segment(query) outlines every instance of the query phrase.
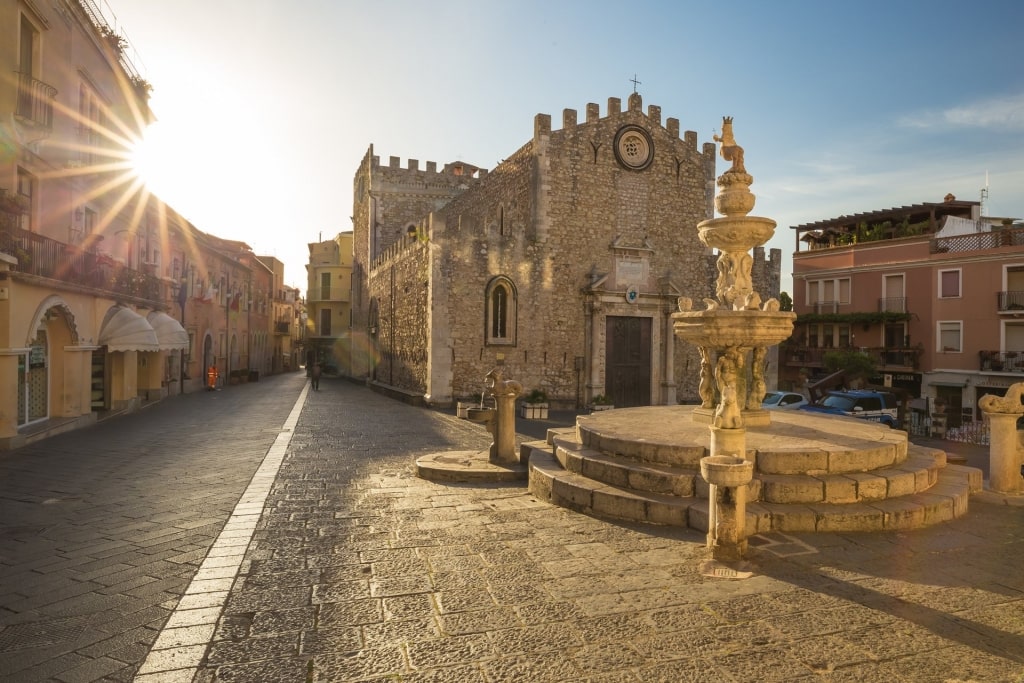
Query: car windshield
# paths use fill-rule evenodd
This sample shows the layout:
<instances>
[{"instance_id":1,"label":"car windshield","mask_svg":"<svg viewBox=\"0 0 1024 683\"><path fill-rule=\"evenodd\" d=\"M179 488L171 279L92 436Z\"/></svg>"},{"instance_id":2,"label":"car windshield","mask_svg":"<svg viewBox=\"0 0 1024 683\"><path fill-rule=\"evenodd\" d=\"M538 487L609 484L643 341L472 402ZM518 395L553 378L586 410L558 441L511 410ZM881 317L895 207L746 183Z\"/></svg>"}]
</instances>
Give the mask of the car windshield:
<instances>
[{"instance_id":1,"label":"car windshield","mask_svg":"<svg viewBox=\"0 0 1024 683\"><path fill-rule=\"evenodd\" d=\"M821 401L820 405L827 407L833 408L847 412L852 412L854 406L856 401L854 398L846 396L834 394L830 394Z\"/></svg>"},{"instance_id":2,"label":"car windshield","mask_svg":"<svg viewBox=\"0 0 1024 683\"><path fill-rule=\"evenodd\" d=\"M774 405L778 404L784 394L778 393L767 393L763 401L763 405Z\"/></svg>"}]
</instances>

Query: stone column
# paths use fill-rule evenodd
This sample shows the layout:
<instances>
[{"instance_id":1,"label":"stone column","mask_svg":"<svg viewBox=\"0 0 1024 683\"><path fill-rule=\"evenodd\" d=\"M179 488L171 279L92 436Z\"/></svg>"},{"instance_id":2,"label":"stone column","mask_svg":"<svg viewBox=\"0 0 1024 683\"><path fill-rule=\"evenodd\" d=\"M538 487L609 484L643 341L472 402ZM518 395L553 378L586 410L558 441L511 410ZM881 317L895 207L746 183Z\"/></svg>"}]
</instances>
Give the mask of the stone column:
<instances>
[{"instance_id":1,"label":"stone column","mask_svg":"<svg viewBox=\"0 0 1024 683\"><path fill-rule=\"evenodd\" d=\"M493 463L511 465L519 462L516 456L515 439L515 407L516 393L508 393L500 395L495 395L496 403L496 410L494 440L491 446L489 460Z\"/></svg>"}]
</instances>

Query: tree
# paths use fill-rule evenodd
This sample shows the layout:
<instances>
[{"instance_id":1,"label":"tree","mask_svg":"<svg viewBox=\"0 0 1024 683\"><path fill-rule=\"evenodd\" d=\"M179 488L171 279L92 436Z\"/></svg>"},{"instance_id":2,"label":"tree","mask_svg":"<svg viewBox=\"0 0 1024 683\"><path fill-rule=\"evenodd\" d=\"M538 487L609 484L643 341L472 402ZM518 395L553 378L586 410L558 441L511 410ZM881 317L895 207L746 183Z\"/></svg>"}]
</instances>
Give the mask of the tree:
<instances>
[{"instance_id":1,"label":"tree","mask_svg":"<svg viewBox=\"0 0 1024 683\"><path fill-rule=\"evenodd\" d=\"M793 302L791 297L786 291L781 292L779 297L780 307L780 311L793 311Z\"/></svg>"},{"instance_id":2,"label":"tree","mask_svg":"<svg viewBox=\"0 0 1024 683\"><path fill-rule=\"evenodd\" d=\"M874 357L862 351L841 349L826 352L823 357L823 365L830 374L841 370L845 372L847 382L859 379L867 379L875 374L877 366Z\"/></svg>"}]
</instances>

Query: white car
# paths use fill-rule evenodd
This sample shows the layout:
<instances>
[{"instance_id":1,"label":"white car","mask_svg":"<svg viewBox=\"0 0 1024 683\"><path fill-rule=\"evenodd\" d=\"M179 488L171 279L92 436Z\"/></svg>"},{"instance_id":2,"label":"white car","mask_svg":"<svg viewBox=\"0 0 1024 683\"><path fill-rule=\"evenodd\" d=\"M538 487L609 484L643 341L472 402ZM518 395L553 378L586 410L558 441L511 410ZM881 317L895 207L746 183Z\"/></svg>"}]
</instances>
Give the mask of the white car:
<instances>
[{"instance_id":1,"label":"white car","mask_svg":"<svg viewBox=\"0 0 1024 683\"><path fill-rule=\"evenodd\" d=\"M808 403L807 399L799 393L782 391L773 391L766 394L761 407L768 410L785 409L797 409Z\"/></svg>"}]
</instances>

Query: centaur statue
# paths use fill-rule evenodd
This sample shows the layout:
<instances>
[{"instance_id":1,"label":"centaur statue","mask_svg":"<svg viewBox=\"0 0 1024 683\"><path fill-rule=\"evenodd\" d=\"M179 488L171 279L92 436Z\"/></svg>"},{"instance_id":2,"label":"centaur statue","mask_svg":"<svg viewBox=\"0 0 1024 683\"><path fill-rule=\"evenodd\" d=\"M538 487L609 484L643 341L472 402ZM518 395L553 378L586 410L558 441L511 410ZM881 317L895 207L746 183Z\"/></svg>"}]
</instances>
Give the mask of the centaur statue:
<instances>
[{"instance_id":1,"label":"centaur statue","mask_svg":"<svg viewBox=\"0 0 1024 683\"><path fill-rule=\"evenodd\" d=\"M722 143L720 153L723 159L732 162L732 167L726 172L746 173L744 165L744 155L743 148L736 143L733 133L733 118L726 115L723 119L723 130L721 136L713 135L713 140Z\"/></svg>"}]
</instances>

